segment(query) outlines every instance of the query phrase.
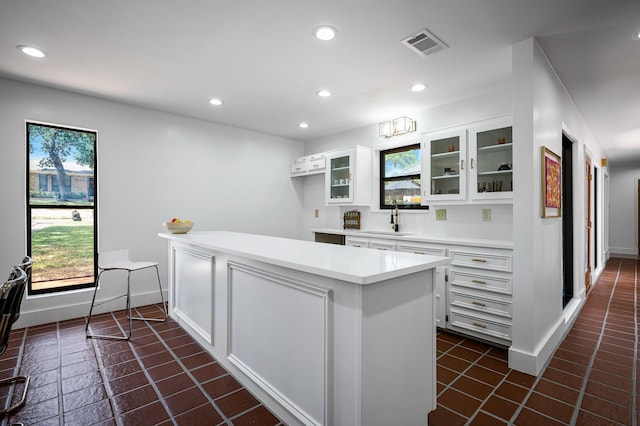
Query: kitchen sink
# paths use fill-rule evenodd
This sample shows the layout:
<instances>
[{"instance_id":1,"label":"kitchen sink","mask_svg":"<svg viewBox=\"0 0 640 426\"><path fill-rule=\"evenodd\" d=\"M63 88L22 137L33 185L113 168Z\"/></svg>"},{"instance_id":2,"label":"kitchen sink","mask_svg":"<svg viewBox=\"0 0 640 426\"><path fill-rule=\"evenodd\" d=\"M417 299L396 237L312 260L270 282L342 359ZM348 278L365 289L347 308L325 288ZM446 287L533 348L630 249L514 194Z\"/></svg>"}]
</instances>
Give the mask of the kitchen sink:
<instances>
[{"instance_id":1,"label":"kitchen sink","mask_svg":"<svg viewBox=\"0 0 640 426\"><path fill-rule=\"evenodd\" d=\"M412 233L408 233L391 231L385 231L367 230L363 230L362 233L373 234L382 235L386 235L393 236L391 235L399 236L412 235Z\"/></svg>"}]
</instances>

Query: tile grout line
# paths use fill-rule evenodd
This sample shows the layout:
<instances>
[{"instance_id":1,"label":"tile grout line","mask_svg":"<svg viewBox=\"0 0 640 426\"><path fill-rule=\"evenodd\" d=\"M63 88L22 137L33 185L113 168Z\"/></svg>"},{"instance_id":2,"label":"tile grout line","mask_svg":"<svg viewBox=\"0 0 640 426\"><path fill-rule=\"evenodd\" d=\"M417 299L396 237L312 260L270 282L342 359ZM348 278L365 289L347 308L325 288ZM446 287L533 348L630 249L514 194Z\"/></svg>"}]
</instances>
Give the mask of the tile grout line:
<instances>
[{"instance_id":1,"label":"tile grout line","mask_svg":"<svg viewBox=\"0 0 640 426\"><path fill-rule=\"evenodd\" d=\"M594 362L602 340L606 328L607 322L610 312L611 304L615 294L623 264L622 259L618 266L618 270L614 281L610 293L605 314L603 320L600 333L595 346L594 351L590 359L583 379L583 383L577 400L575 404L574 411L571 418L570 424L575 425L581 408L589 378L591 374Z\"/></svg>"},{"instance_id":2,"label":"tile grout line","mask_svg":"<svg viewBox=\"0 0 640 426\"><path fill-rule=\"evenodd\" d=\"M162 395L157 387L156 383L151 377L148 372L141 360L141 358L138 354L130 341L126 341L135 359L139 366L141 371L144 375L158 397L157 401L161 403L173 424L176 425L174 417ZM111 313L113 318L117 325L124 334L125 331L124 329L112 311ZM153 402L139 407L132 411L137 410L145 406L153 404ZM120 418L120 415L114 412L114 417ZM148 325L147 321L144 321L144 323Z\"/></svg>"},{"instance_id":3,"label":"tile grout line","mask_svg":"<svg viewBox=\"0 0 640 426\"><path fill-rule=\"evenodd\" d=\"M164 338L145 320L145 323L166 349L180 366L185 374L193 381L195 385L210 403L223 420L223 422L218 424L225 423L229 425L233 425L230 420L222 411L215 402L213 398L206 392L199 381L194 377L186 366L182 362L179 356L176 355L171 347L166 342ZM213 356L204 350L202 351L208 354L217 362ZM158 391L158 396L164 400ZM194 338L194 342L199 344ZM188 334L185 330L185 334L188 335ZM168 410L167 410L170 414L172 413ZM232 391L227 394L233 393Z\"/></svg>"}]
</instances>

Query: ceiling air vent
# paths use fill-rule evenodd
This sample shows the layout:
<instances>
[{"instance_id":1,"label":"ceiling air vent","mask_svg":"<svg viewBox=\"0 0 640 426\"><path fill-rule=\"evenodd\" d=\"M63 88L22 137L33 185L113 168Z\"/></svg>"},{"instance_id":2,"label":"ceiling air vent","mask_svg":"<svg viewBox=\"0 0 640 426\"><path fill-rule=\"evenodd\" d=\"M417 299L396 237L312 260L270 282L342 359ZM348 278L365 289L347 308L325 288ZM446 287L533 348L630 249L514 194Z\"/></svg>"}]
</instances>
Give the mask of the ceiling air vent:
<instances>
[{"instance_id":1,"label":"ceiling air vent","mask_svg":"<svg viewBox=\"0 0 640 426\"><path fill-rule=\"evenodd\" d=\"M412 35L402 40L404 44L421 55L426 56L435 53L448 47L447 45L431 33L426 29L424 29L419 32Z\"/></svg>"}]
</instances>

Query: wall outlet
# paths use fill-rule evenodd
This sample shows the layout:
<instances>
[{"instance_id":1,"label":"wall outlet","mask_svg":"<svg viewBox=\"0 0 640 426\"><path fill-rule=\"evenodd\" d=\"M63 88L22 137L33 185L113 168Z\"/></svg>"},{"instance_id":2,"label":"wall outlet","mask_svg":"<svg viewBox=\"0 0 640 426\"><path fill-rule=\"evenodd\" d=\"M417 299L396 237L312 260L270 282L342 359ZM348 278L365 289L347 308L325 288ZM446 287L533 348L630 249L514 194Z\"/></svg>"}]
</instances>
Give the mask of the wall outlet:
<instances>
[{"instance_id":1,"label":"wall outlet","mask_svg":"<svg viewBox=\"0 0 640 426\"><path fill-rule=\"evenodd\" d=\"M436 212L436 220L439 221L446 221L446 209L437 209Z\"/></svg>"},{"instance_id":2,"label":"wall outlet","mask_svg":"<svg viewBox=\"0 0 640 426\"><path fill-rule=\"evenodd\" d=\"M315 209L314 214L315 218L318 218L319 216L319 209Z\"/></svg>"},{"instance_id":3,"label":"wall outlet","mask_svg":"<svg viewBox=\"0 0 640 426\"><path fill-rule=\"evenodd\" d=\"M482 209L482 221L485 222L491 222L491 209Z\"/></svg>"}]
</instances>

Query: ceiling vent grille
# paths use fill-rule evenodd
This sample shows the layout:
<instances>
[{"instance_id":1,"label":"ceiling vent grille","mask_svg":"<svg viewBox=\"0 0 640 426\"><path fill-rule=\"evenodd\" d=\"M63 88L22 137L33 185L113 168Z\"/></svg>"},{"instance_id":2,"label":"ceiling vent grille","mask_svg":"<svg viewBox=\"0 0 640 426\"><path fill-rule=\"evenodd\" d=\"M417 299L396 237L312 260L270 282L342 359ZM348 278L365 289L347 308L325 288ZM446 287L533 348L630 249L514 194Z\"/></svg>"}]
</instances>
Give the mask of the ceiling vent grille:
<instances>
[{"instance_id":1,"label":"ceiling vent grille","mask_svg":"<svg viewBox=\"0 0 640 426\"><path fill-rule=\"evenodd\" d=\"M419 32L412 35L402 40L402 43L411 49L423 56L433 54L449 47L448 46L425 28Z\"/></svg>"}]
</instances>

